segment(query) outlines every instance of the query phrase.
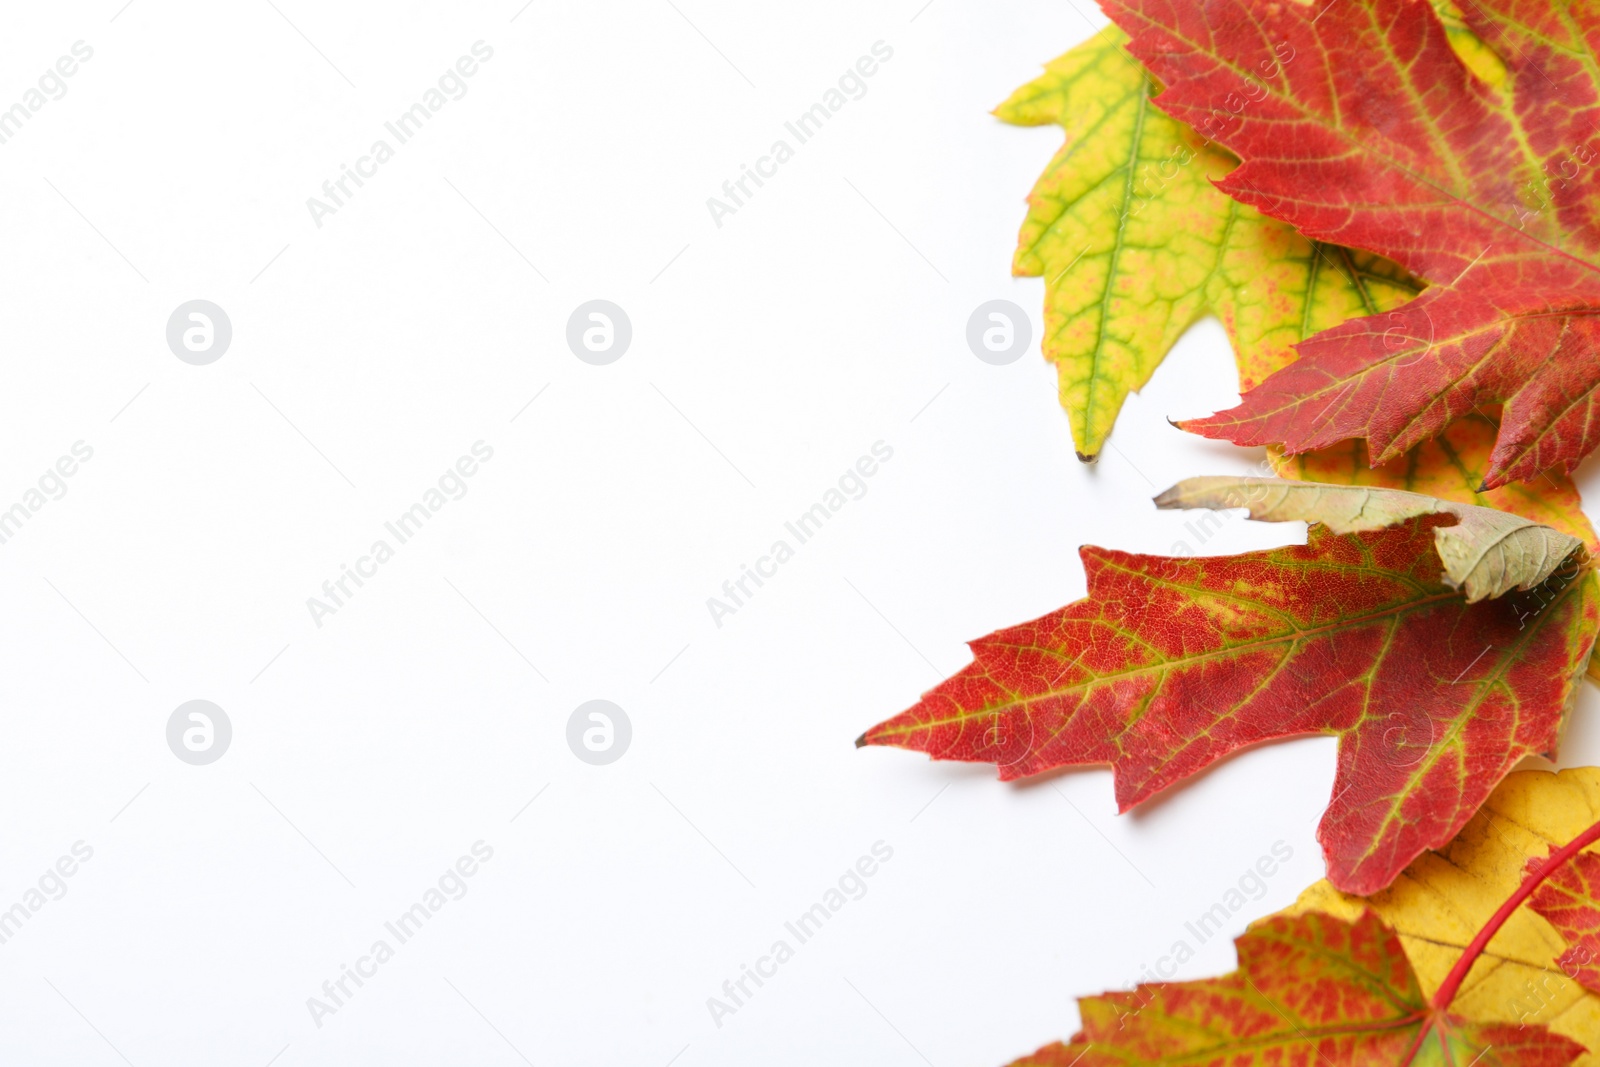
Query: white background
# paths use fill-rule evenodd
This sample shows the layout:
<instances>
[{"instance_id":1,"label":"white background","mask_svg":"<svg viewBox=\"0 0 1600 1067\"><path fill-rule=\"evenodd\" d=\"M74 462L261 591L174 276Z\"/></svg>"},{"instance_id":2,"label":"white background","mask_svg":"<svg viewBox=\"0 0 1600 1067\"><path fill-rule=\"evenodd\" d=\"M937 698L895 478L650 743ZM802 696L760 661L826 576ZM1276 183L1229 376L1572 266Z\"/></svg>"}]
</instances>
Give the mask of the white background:
<instances>
[{"instance_id":1,"label":"white background","mask_svg":"<svg viewBox=\"0 0 1600 1067\"><path fill-rule=\"evenodd\" d=\"M0 508L12 504L80 438L95 455L1 552L0 909L81 839L95 855L0 951L0 1062L39 1064L749 1064L997 1065L1076 1029L1073 997L1127 984L1280 839L1295 855L1229 931L1286 903L1323 871L1313 832L1334 772L1331 740L1279 744L1235 758L1136 814L1118 817L1104 770L1002 786L990 770L851 743L968 659L963 641L1081 596L1080 543L1167 552L1188 518L1154 511L1148 497L1184 475L1247 470L1260 455L1181 435L1164 421L1231 405L1237 385L1217 324L1199 325L1125 411L1099 468L1078 465L1049 369L1035 353L1005 368L980 363L963 340L972 308L1005 297L1038 314L1042 284L1007 272L1024 196L1061 134L1003 127L987 111L1101 21L1060 0L833 0L786 6L695 0L343 4L109 0L9 7L0 44L0 106L10 106L78 39L95 55L0 153L7 249L0 259ZM856 500L719 629L704 604L880 439L895 452ZM495 455L428 527L318 629L305 604L480 438ZM480 38L495 57L320 230L304 205ZM827 127L719 229L704 204L881 39L895 54ZM895 852L854 900L719 1029L705 1005L880 839ZM480 838L495 857L320 1029L306 1004ZM613 366L581 364L563 341L571 310L597 296L627 309L635 340ZM216 364L187 366L165 346L168 314L194 297L227 309L235 339ZM235 738L219 763L189 767L166 747L168 715L196 697L226 708ZM633 746L612 766L584 765L565 744L567 716L594 697L627 709ZM1204 549L1222 553L1296 540L1304 531L1231 520ZM1584 694L1569 737L1568 762L1600 759L1593 693ZM1233 948L1221 937L1200 947L1183 978L1230 969Z\"/></svg>"}]
</instances>

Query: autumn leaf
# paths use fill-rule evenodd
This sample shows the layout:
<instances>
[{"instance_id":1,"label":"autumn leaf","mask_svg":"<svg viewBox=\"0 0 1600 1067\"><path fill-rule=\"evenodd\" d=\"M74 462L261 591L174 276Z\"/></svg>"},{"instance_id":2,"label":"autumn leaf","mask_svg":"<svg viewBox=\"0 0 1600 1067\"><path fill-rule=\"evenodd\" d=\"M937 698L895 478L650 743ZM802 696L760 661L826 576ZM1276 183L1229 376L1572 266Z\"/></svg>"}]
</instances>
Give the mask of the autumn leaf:
<instances>
[{"instance_id":1,"label":"autumn leaf","mask_svg":"<svg viewBox=\"0 0 1600 1067\"><path fill-rule=\"evenodd\" d=\"M1567 474L1549 470L1531 482L1511 482L1494 489L1480 491L1499 425L1489 414L1475 412L1454 421L1440 436L1423 442L1396 459L1375 466L1370 463L1365 442L1358 439L1308 453L1287 456L1279 449L1268 449L1268 466L1281 478L1403 489L1454 501L1499 509L1533 520L1583 541L1591 555L1600 555L1600 539L1582 509L1580 495ZM1600 684L1600 647L1595 648L1587 672L1589 677Z\"/></svg>"},{"instance_id":2,"label":"autumn leaf","mask_svg":"<svg viewBox=\"0 0 1600 1067\"><path fill-rule=\"evenodd\" d=\"M1544 883L1530 900L1530 906L1553 926L1569 947L1556 962L1565 974L1591 990L1600 990L1600 856L1584 853L1558 870ZM1530 874L1539 871L1547 859L1529 859L1528 870Z\"/></svg>"},{"instance_id":3,"label":"autumn leaf","mask_svg":"<svg viewBox=\"0 0 1600 1067\"><path fill-rule=\"evenodd\" d=\"M1188 982L1141 985L1135 991L1084 998L1079 1003L1083 1029L1070 1044L1055 1044L1015 1062L1011 1067L1120 1067L1160 1064L1170 1067L1208 1067L1222 1062L1237 1067L1275 1067L1280 1064L1325 1064L1332 1067L1483 1064L1487 1067L1559 1067L1573 1062L1585 1048L1540 1026L1474 1022L1435 1008L1427 1000L1396 935L1369 911L1350 922L1312 912L1263 920L1236 940L1239 969L1225 977Z\"/></svg>"},{"instance_id":4,"label":"autumn leaf","mask_svg":"<svg viewBox=\"0 0 1600 1067\"><path fill-rule=\"evenodd\" d=\"M1219 183L1230 195L1292 225L1312 239L1362 248L1390 258L1429 284L1420 297L1386 314L1354 319L1299 344L1299 359L1247 392L1239 407L1184 426L1243 444L1279 443L1293 453L1364 437L1376 462L1387 462L1479 406L1502 403L1502 423L1484 484L1491 488L1553 467L1570 471L1600 440L1600 215L1594 209L1600 153L1594 120L1600 107L1600 14L1588 3L1479 0L1463 6L1466 26L1504 61L1505 79L1499 88L1486 84L1452 51L1446 28L1428 5L1410 0L1354 0L1318 6L1273 0L1105 0L1106 11L1131 35L1129 47L1167 87L1157 104L1231 150L1243 161Z\"/></svg>"},{"instance_id":5,"label":"autumn leaf","mask_svg":"<svg viewBox=\"0 0 1600 1067\"><path fill-rule=\"evenodd\" d=\"M866 732L857 744L907 747L939 758L995 763L1006 780L1065 766L1111 765L1118 806L1124 811L1242 747L1271 739L1323 733L1341 738L1334 796L1318 830L1332 881L1346 890L1369 893L1387 884L1421 851L1447 843L1523 756L1553 752L1600 619L1600 592L1575 555L1538 589L1474 604L1447 584L1435 531L1462 525L1455 514L1425 513L1380 529L1338 534L1322 523L1311 526L1307 544L1220 558L1171 558L1084 547L1088 596L1044 617L973 642L974 662L900 714Z\"/></svg>"},{"instance_id":6,"label":"autumn leaf","mask_svg":"<svg viewBox=\"0 0 1600 1067\"><path fill-rule=\"evenodd\" d=\"M1309 888L1283 916L1322 912L1350 922L1370 910L1395 930L1425 992L1432 999L1474 937L1525 879L1531 861L1540 861L1600 818L1600 769L1582 768L1554 773L1542 770L1519 771L1508 776L1456 838L1439 851L1423 853L1387 890L1365 897L1343 894L1325 880ZM1551 1031L1588 1044L1592 1051L1575 1062L1575 1067L1600 1067L1600 995L1581 986L1564 957L1573 944L1541 912L1545 889L1563 877L1560 869L1497 932L1452 999L1452 1011L1468 1019L1548 1026ZM1572 859L1591 870L1599 856L1592 845Z\"/></svg>"},{"instance_id":7,"label":"autumn leaf","mask_svg":"<svg viewBox=\"0 0 1600 1067\"><path fill-rule=\"evenodd\" d=\"M1018 90L994 112L1002 121L1021 126L1060 124L1068 137L1033 189L1014 259L1013 274L1046 278L1044 353L1058 368L1059 392L1081 460L1093 460L1102 448L1128 393L1141 388L1182 333L1205 313L1217 313L1233 341L1244 389L1291 361L1294 342L1353 317L1387 311L1414 297L1419 287L1404 271L1376 256L1306 241L1291 228L1225 195L1211 183L1235 167L1236 159L1152 106L1153 81L1122 48L1127 38L1113 27L1051 62L1044 75Z\"/></svg>"}]
</instances>

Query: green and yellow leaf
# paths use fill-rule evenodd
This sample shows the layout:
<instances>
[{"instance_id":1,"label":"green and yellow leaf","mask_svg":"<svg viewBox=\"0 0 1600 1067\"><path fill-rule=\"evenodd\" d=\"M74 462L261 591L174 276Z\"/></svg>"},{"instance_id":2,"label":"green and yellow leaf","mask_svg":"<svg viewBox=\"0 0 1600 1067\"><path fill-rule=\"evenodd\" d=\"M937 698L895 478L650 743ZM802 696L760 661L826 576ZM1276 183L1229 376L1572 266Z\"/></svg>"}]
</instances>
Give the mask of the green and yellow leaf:
<instances>
[{"instance_id":1,"label":"green and yellow leaf","mask_svg":"<svg viewBox=\"0 0 1600 1067\"><path fill-rule=\"evenodd\" d=\"M1014 259L1013 274L1046 278L1044 355L1058 367L1060 403L1066 409L1080 459L1095 459L1128 393L1142 387L1183 331L1208 312L1220 317L1234 343L1243 390L1293 360L1292 345L1314 333L1358 316L1383 313L1414 297L1420 286L1396 265L1370 254L1309 242L1287 226L1221 193L1211 182L1234 169L1237 160L1152 105L1156 85L1123 49L1126 37L1113 28L1102 32L1049 64L1044 74L1013 94L995 113L1002 121L1021 126L1059 124L1068 137L1033 189Z\"/></svg>"}]
</instances>

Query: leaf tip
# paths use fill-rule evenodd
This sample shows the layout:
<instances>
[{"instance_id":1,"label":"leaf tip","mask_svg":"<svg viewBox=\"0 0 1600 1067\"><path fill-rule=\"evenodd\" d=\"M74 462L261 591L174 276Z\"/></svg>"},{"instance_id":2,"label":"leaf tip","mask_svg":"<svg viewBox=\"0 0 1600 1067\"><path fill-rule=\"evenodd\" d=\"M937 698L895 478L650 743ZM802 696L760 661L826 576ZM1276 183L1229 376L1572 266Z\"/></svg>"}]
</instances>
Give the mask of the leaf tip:
<instances>
[{"instance_id":1,"label":"leaf tip","mask_svg":"<svg viewBox=\"0 0 1600 1067\"><path fill-rule=\"evenodd\" d=\"M868 736L870 732L870 730L860 735L855 741L854 744L857 749L868 746L870 744Z\"/></svg>"},{"instance_id":2,"label":"leaf tip","mask_svg":"<svg viewBox=\"0 0 1600 1067\"><path fill-rule=\"evenodd\" d=\"M1098 453L1091 453L1087 454L1081 451L1076 451L1075 453L1079 461L1085 464L1093 464L1097 462L1098 457Z\"/></svg>"}]
</instances>

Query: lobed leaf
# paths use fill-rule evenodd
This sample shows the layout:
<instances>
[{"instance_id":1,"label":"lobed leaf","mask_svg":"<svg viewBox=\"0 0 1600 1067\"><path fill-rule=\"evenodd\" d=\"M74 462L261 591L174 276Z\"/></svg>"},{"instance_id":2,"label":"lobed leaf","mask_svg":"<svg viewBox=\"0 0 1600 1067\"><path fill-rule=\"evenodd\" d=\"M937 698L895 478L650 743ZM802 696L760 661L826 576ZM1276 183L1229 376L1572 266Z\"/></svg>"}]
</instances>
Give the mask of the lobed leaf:
<instances>
[{"instance_id":1,"label":"lobed leaf","mask_svg":"<svg viewBox=\"0 0 1600 1067\"><path fill-rule=\"evenodd\" d=\"M1239 407L1184 426L1243 444L1280 443L1292 453L1365 437L1376 462L1386 462L1482 405L1504 404L1503 421L1484 485L1491 488L1556 467L1568 471L1600 442L1600 217L1594 210L1600 160L1600 10L1593 0L1484 0L1465 6L1463 18L1478 40L1491 42L1506 71L1500 88L1485 82L1452 51L1447 30L1429 5L1411 0L1345 0L1325 7L1275 0L1105 0L1106 11L1131 34L1130 47L1168 87L1156 100L1164 110L1230 148L1243 162L1220 183L1228 193L1316 239L1361 248L1390 258L1429 284L1425 293L1392 313L1351 320L1301 343L1298 360L1247 392Z\"/></svg>"},{"instance_id":2,"label":"lobed leaf","mask_svg":"<svg viewBox=\"0 0 1600 1067\"><path fill-rule=\"evenodd\" d=\"M1334 796L1318 830L1333 883L1353 892L1372 892L1389 883L1417 854L1449 841L1523 756L1555 752L1565 714L1600 623L1600 595L1590 572L1557 575L1533 591L1472 604L1446 584L1434 534L1450 517L1428 513L1385 528L1344 534L1313 525L1306 544L1224 558L1168 558L1084 547L1088 596L1049 615L972 643L974 662L905 711L868 731L857 744L914 748L936 758L996 763L1004 780L1068 766L1110 765L1119 806L1124 811L1240 748L1274 738L1321 734L1340 738Z\"/></svg>"}]
</instances>

